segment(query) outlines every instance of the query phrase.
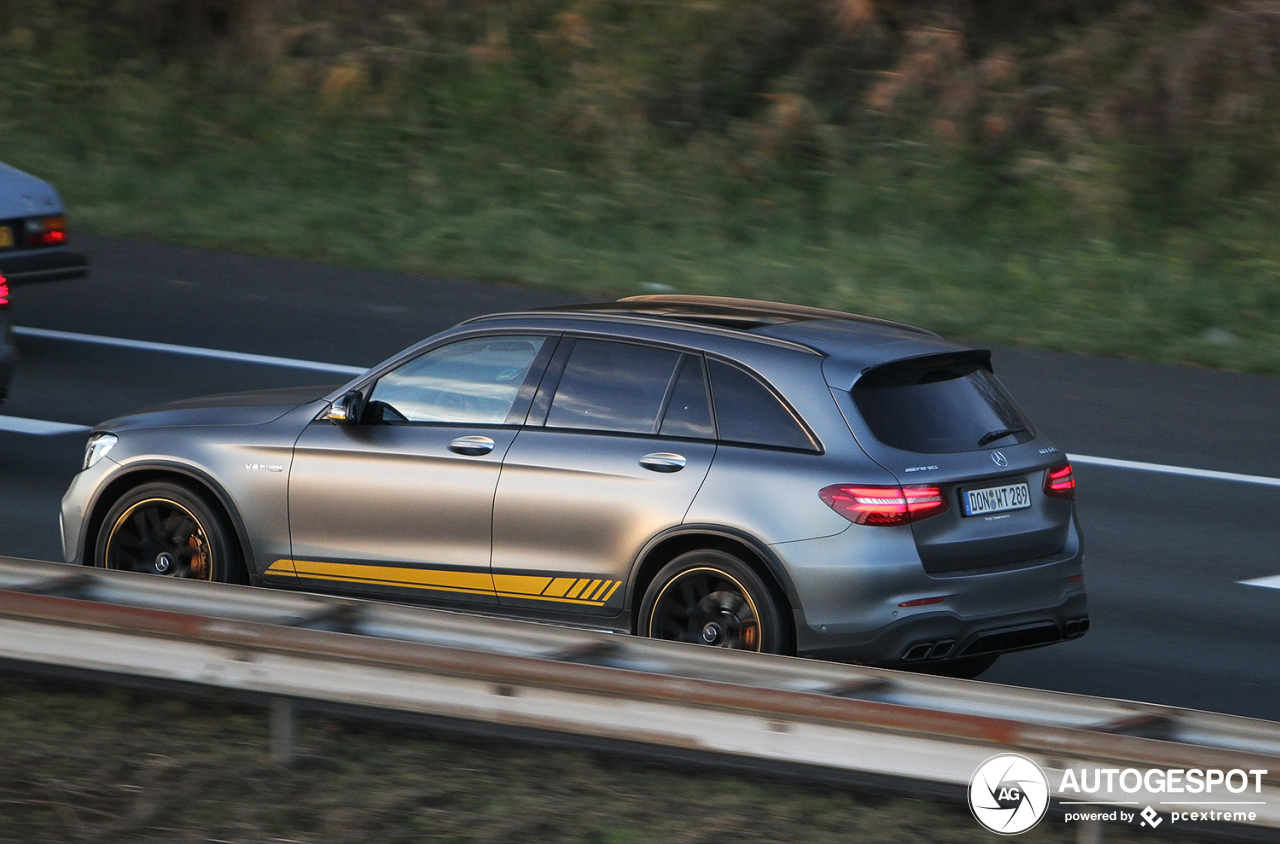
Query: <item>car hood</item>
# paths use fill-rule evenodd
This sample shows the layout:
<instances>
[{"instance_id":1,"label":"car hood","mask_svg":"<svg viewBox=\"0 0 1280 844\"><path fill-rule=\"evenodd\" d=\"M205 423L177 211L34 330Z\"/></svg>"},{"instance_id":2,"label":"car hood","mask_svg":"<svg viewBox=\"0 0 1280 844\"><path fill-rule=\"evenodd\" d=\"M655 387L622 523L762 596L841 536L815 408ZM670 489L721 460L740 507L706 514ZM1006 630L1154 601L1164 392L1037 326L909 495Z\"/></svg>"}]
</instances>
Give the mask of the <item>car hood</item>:
<instances>
[{"instance_id":1,"label":"car hood","mask_svg":"<svg viewBox=\"0 0 1280 844\"><path fill-rule=\"evenodd\" d=\"M138 428L221 425L256 425L274 421L296 407L317 401L336 390L341 385L323 385L222 394L186 399L144 409L100 423L96 430L118 431Z\"/></svg>"},{"instance_id":2,"label":"car hood","mask_svg":"<svg viewBox=\"0 0 1280 844\"><path fill-rule=\"evenodd\" d=\"M57 214L62 212L62 203L55 189L46 182L22 171L0 162L0 219L31 216L43 214Z\"/></svg>"}]
</instances>

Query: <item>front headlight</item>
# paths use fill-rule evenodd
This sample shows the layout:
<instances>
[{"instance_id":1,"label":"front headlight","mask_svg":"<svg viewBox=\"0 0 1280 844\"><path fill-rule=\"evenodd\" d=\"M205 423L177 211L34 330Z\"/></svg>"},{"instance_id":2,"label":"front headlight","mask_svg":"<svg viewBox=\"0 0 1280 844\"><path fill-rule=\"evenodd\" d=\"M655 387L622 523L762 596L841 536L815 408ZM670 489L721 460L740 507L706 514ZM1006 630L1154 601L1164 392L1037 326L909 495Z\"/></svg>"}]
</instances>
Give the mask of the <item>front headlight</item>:
<instances>
[{"instance_id":1,"label":"front headlight","mask_svg":"<svg viewBox=\"0 0 1280 844\"><path fill-rule=\"evenodd\" d=\"M107 454L118 441L118 437L111 433L96 433L90 437L86 445L82 469L86 470L92 467L103 457Z\"/></svg>"}]
</instances>

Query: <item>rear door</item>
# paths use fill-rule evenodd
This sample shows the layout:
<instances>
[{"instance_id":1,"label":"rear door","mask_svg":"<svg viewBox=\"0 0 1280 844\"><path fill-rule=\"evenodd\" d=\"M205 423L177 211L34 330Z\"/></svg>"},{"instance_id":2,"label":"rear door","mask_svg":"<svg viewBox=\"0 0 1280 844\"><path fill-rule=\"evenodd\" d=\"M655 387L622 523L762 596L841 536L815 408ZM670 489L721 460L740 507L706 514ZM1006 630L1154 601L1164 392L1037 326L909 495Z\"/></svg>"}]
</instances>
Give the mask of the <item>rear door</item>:
<instances>
[{"instance_id":1,"label":"rear door","mask_svg":"<svg viewBox=\"0 0 1280 844\"><path fill-rule=\"evenodd\" d=\"M926 571L935 574L1036 564L1064 551L1074 507L1070 499L1047 492L1047 471L1066 464L1065 455L1038 438L1030 421L990 370L988 353L975 351L915 358L883 365L862 374L850 391L833 391L860 445L904 486L936 486L949 506L944 513L912 524L918 550Z\"/></svg>"},{"instance_id":2,"label":"rear door","mask_svg":"<svg viewBox=\"0 0 1280 844\"><path fill-rule=\"evenodd\" d=\"M620 611L626 594L622 587L634 558L648 540L663 529L680 525L716 453L704 362L700 355L647 345L588 338L564 338L542 384L526 427L519 433L506 456L494 506L493 577L501 605L612 616Z\"/></svg>"}]
</instances>

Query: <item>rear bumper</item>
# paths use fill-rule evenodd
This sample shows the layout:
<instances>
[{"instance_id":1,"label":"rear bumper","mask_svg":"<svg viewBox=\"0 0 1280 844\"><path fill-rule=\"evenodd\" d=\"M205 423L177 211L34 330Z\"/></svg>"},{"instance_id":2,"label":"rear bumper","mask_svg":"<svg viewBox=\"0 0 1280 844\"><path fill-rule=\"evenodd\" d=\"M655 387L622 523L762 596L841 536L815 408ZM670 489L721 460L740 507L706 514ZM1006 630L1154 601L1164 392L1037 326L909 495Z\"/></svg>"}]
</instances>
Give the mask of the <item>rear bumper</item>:
<instances>
[{"instance_id":1,"label":"rear bumper","mask_svg":"<svg viewBox=\"0 0 1280 844\"><path fill-rule=\"evenodd\" d=\"M939 576L924 572L910 528L878 528L774 547L795 585L800 606L795 611L797 653L830 660L894 666L1021 650L1079 637L1087 628L1087 602L1083 573L1083 543L1073 520L1065 546L1053 556Z\"/></svg>"},{"instance_id":2,"label":"rear bumper","mask_svg":"<svg viewBox=\"0 0 1280 844\"><path fill-rule=\"evenodd\" d=\"M801 655L842 662L871 663L895 667L926 667L941 660L1010 652L1048 645L1081 637L1088 630L1087 599L1084 589L1080 589L1056 605L1032 610L966 618L950 612L928 613L893 623L864 637L805 651Z\"/></svg>"},{"instance_id":3,"label":"rear bumper","mask_svg":"<svg viewBox=\"0 0 1280 844\"><path fill-rule=\"evenodd\" d=\"M0 274L6 278L11 286L46 281L66 280L86 277L88 273L88 257L64 248L56 247L47 249L29 250L0 257Z\"/></svg>"}]
</instances>

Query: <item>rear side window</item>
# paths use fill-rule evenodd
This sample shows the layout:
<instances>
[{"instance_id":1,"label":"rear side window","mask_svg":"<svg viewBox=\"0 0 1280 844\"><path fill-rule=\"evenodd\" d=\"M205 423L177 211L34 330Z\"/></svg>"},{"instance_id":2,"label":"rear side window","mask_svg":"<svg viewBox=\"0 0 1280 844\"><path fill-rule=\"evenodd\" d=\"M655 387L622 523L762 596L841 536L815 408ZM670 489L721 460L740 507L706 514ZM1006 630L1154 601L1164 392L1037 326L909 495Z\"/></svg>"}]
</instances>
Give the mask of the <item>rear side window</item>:
<instances>
[{"instance_id":1,"label":"rear side window","mask_svg":"<svg viewBox=\"0 0 1280 844\"><path fill-rule=\"evenodd\" d=\"M816 449L815 443L789 408L764 384L754 376L739 368L717 360L708 360L719 440L723 441L812 451Z\"/></svg>"},{"instance_id":2,"label":"rear side window","mask_svg":"<svg viewBox=\"0 0 1280 844\"><path fill-rule=\"evenodd\" d=\"M981 358L968 358L937 362L923 361L889 365L870 372L855 384L851 394L860 413L875 437L883 444L902 450L920 453L954 453L1015 444L1033 439L1032 425Z\"/></svg>"},{"instance_id":3,"label":"rear side window","mask_svg":"<svg viewBox=\"0 0 1280 844\"><path fill-rule=\"evenodd\" d=\"M547 427L555 427L643 434L655 434L659 416L681 354L674 351L624 343L583 339L577 339L564 369L546 423Z\"/></svg>"}]
</instances>

